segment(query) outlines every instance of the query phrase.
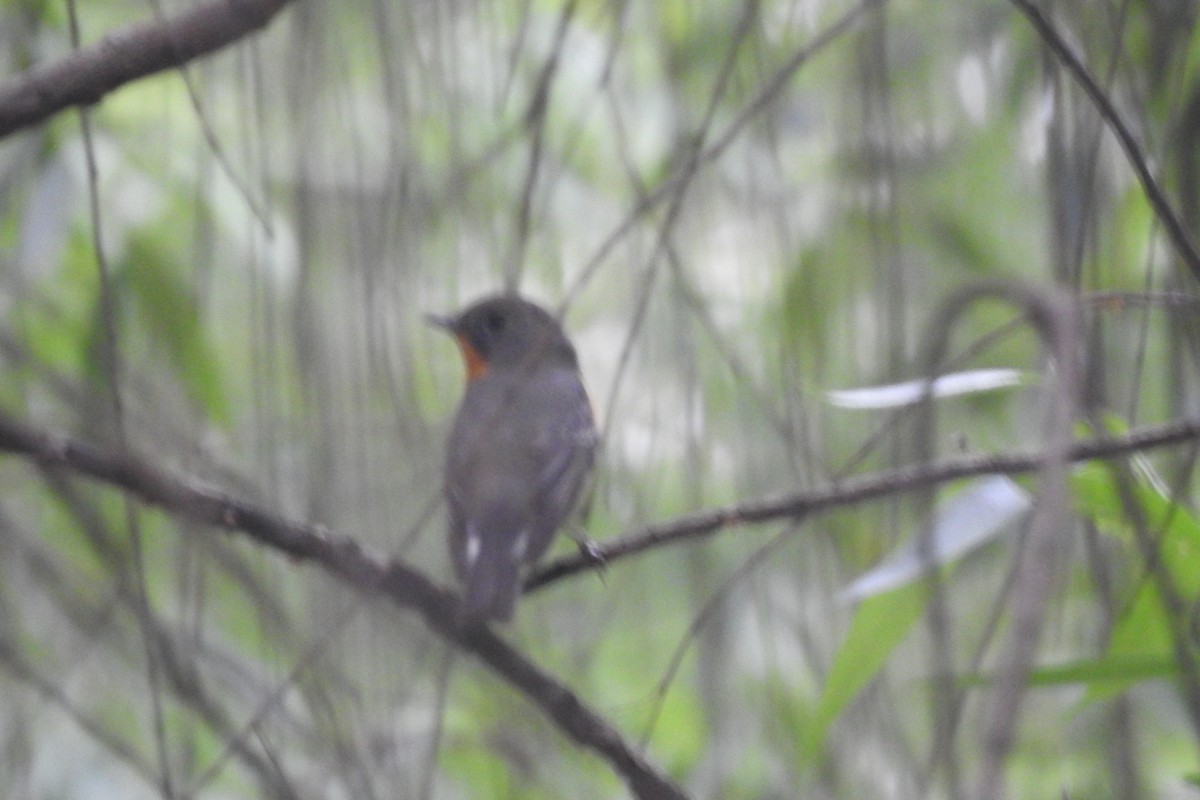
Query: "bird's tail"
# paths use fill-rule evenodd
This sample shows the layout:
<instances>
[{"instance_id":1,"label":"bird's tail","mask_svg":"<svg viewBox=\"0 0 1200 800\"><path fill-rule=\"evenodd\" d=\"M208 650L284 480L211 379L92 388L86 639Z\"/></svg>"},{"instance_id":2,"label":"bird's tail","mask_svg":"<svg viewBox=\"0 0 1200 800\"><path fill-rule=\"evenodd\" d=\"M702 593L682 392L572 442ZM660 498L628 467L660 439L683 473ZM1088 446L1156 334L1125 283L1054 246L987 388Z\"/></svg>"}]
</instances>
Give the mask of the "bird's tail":
<instances>
[{"instance_id":1,"label":"bird's tail","mask_svg":"<svg viewBox=\"0 0 1200 800\"><path fill-rule=\"evenodd\" d=\"M484 621L488 620L507 621L511 619L520 586L519 563L507 547L496 548L502 552L488 552L487 546L475 561L465 579L465 596L461 614L465 621Z\"/></svg>"}]
</instances>

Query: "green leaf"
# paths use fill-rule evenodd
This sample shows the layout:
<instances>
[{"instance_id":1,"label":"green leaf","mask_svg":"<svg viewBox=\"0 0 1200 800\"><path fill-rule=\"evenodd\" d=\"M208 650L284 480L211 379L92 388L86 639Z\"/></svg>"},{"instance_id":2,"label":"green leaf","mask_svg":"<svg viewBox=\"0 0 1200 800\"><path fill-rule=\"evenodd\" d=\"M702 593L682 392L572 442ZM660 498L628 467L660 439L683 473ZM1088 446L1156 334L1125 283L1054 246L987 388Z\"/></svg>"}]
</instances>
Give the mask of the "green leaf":
<instances>
[{"instance_id":1,"label":"green leaf","mask_svg":"<svg viewBox=\"0 0 1200 800\"><path fill-rule=\"evenodd\" d=\"M1028 686L1047 687L1085 684L1101 690L1110 684L1123 689L1133 682L1173 677L1178 671L1178 666L1172 658L1148 656L1112 656L1095 659L1079 660L1057 665L1035 669L1027 675ZM967 686L980 686L990 684L993 679L991 675L972 675L963 679L962 683Z\"/></svg>"},{"instance_id":2,"label":"green leaf","mask_svg":"<svg viewBox=\"0 0 1200 800\"><path fill-rule=\"evenodd\" d=\"M1139 582L1133 596L1113 628L1105 655L1091 666L1101 674L1088 681L1089 689L1085 702L1092 702L1118 694L1137 682L1170 674L1174 671L1174 640L1187 620L1173 620L1163 597L1163 577L1173 593L1189 608L1200 595L1200 525L1189 510L1167 497L1145 475L1135 478L1133 494L1158 554L1162 573L1148 572ZM1101 463L1091 463L1073 472L1072 484L1076 506L1080 514L1092 520L1101 531L1127 542L1134 542L1134 535L1111 469Z\"/></svg>"},{"instance_id":3,"label":"green leaf","mask_svg":"<svg viewBox=\"0 0 1200 800\"><path fill-rule=\"evenodd\" d=\"M802 759L809 764L816 761L822 749L830 727L867 684L876 677L897 645L906 637L925 609L929 593L925 581L917 581L903 586L887 593L870 597L858 606L845 639L836 654L819 702L811 720L802 737L800 750Z\"/></svg>"},{"instance_id":4,"label":"green leaf","mask_svg":"<svg viewBox=\"0 0 1200 800\"><path fill-rule=\"evenodd\" d=\"M127 259L121 270L121 280L136 303L137 313L151 340L164 347L177 376L184 385L190 398L202 408L211 420L221 424L227 423L230 418L228 403L223 391L217 362L205 337L199 313L189 288L181 279L179 272L168 255L166 242L146 235L135 235L130 242Z\"/></svg>"}]
</instances>

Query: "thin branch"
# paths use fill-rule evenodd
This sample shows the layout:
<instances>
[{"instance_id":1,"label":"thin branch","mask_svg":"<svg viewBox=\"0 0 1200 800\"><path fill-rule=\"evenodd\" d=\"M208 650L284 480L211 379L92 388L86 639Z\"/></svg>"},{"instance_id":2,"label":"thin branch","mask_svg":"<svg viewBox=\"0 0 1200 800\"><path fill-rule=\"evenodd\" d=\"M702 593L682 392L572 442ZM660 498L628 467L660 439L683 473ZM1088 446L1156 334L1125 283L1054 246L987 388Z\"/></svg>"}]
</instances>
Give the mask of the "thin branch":
<instances>
[{"instance_id":1,"label":"thin branch","mask_svg":"<svg viewBox=\"0 0 1200 800\"><path fill-rule=\"evenodd\" d=\"M43 121L68 107L95 104L105 95L129 82L172 68L225 47L266 26L290 0L212 0L170 18L135 24L107 35L101 41L55 61L33 67L0 88L0 138Z\"/></svg>"},{"instance_id":2,"label":"thin branch","mask_svg":"<svg viewBox=\"0 0 1200 800\"><path fill-rule=\"evenodd\" d=\"M381 593L398 606L415 610L436 633L474 655L537 705L570 739L602 756L624 779L634 794L644 800L683 800L687 796L673 781L629 746L612 725L565 686L536 665L486 626L457 627L458 598L416 570L398 561L389 562L368 552L351 537L333 536L319 526L289 520L250 503L233 498L215 489L179 478L134 457L109 452L85 442L35 429L0 413L0 451L29 455L45 468L64 468L137 495L148 503L184 517L213 526L240 531L256 541L301 560L311 560L346 583L369 593Z\"/></svg>"},{"instance_id":3,"label":"thin branch","mask_svg":"<svg viewBox=\"0 0 1200 800\"><path fill-rule=\"evenodd\" d=\"M553 47L540 72L533 90L533 95L524 116L524 125L530 135L528 163L518 211L512 252L504 267L505 286L507 290L517 290L526 260L530 231L532 226L534 198L542 168L544 154L548 112L553 84L557 75L578 2L574 0L567 0L560 13Z\"/></svg>"},{"instance_id":4,"label":"thin branch","mask_svg":"<svg viewBox=\"0 0 1200 800\"><path fill-rule=\"evenodd\" d=\"M99 192L99 177L89 107L80 107L79 112L84 153L92 251L95 255L96 271L99 281L99 306L101 326L101 365L108 392L113 428L123 451L127 441L121 385L122 362L115 319L115 297L113 292L112 273L103 241L102 216ZM175 783L169 757L162 692L162 676L161 651L155 647L152 635L153 617L146 588L144 552L138 514L133 502L127 496L122 498L133 563L134 606L141 633L159 773L159 785L162 795L169 800L176 798ZM79 52L80 34L76 1L67 0L71 44L74 52Z\"/></svg>"},{"instance_id":5,"label":"thin branch","mask_svg":"<svg viewBox=\"0 0 1200 800\"><path fill-rule=\"evenodd\" d=\"M21 646L0 636L0 666L9 672L15 679L24 683L53 706L57 707L96 743L107 750L145 781L148 785L157 789L160 785L156 771L142 756L133 745L99 719L90 716L68 696L63 689L44 677L36 667L23 659Z\"/></svg>"},{"instance_id":6,"label":"thin branch","mask_svg":"<svg viewBox=\"0 0 1200 800\"><path fill-rule=\"evenodd\" d=\"M647 194L641 197L620 223L603 241L566 292L561 308L569 308L610 254L638 223L668 198L682 193L682 189L696 171L720 158L747 125L772 103L786 88L799 69L824 50L856 28L867 13L885 4L888 0L861 0L793 54L763 85L761 89L715 139L708 135L712 123L711 112L698 130L704 135L696 140L705 145L702 150L683 159L681 164Z\"/></svg>"},{"instance_id":7,"label":"thin branch","mask_svg":"<svg viewBox=\"0 0 1200 800\"><path fill-rule=\"evenodd\" d=\"M1177 253L1187 266L1195 279L1200 280L1200 254L1188 234L1186 227L1172 207L1163 189L1154 175L1139 144L1111 101L1082 60L1060 34L1043 12L1029 0L1010 0L1015 7L1024 14L1040 37L1092 100L1101 116L1112 130L1135 172L1156 215L1166 230Z\"/></svg>"},{"instance_id":8,"label":"thin branch","mask_svg":"<svg viewBox=\"0 0 1200 800\"><path fill-rule=\"evenodd\" d=\"M659 270L660 256L670 252L672 237L693 180L700 174L701 160L706 142L710 138L722 97L726 95L737 61L737 57L746 41L759 9L759 0L748 0L740 17L702 119L696 130L678 150L684 163L679 173L680 179L657 235L653 249L646 261L637 302L619 355L616 369L609 387L604 407L606 419L615 418L617 400L646 320ZM609 429L607 425L602 433L601 449L607 439ZM636 186L639 195L644 195L643 188Z\"/></svg>"},{"instance_id":9,"label":"thin branch","mask_svg":"<svg viewBox=\"0 0 1200 800\"><path fill-rule=\"evenodd\" d=\"M45 468L63 468L136 494L147 502L193 520L218 527L239 530L254 540L301 560L312 560L353 587L382 593L399 606L416 610L436 633L472 653L542 709L568 737L606 758L639 798L685 798L684 791L635 752L603 717L486 627L460 628L454 624L458 599L409 566L375 557L350 537L334 537L318 526L292 521L211 488L178 478L135 458L112 453L74 439L37 430L0 413L0 451L29 455ZM665 523L607 543L599 554L609 561L659 546L712 534L725 527L790 518L964 478L993 473L1016 474L1036 471L1044 465L1045 454L1029 453L951 459L937 464L901 468L845 480L832 487L714 509ZM1099 437L1072 445L1064 456L1071 462L1106 458L1200 439L1200 421L1182 421L1139 429L1125 436ZM593 566L594 560L562 559L535 574L526 585L530 590Z\"/></svg>"},{"instance_id":10,"label":"thin branch","mask_svg":"<svg viewBox=\"0 0 1200 800\"><path fill-rule=\"evenodd\" d=\"M625 536L594 544L594 551L586 556L569 556L549 563L526 580L525 591L532 591L567 576L596 568L597 563L605 564L647 550L711 535L724 528L800 517L837 507L843 507L886 496L908 492L964 478L993 474L1012 475L1035 472L1045 464L1046 454L1038 452L972 456L949 459L938 463L907 466L849 478L828 486L774 498L768 498L711 509L643 528ZM1124 436L1099 437L1073 444L1065 456L1072 462L1100 459L1200 439L1200 421L1181 421L1158 426L1144 427Z\"/></svg>"}]
</instances>

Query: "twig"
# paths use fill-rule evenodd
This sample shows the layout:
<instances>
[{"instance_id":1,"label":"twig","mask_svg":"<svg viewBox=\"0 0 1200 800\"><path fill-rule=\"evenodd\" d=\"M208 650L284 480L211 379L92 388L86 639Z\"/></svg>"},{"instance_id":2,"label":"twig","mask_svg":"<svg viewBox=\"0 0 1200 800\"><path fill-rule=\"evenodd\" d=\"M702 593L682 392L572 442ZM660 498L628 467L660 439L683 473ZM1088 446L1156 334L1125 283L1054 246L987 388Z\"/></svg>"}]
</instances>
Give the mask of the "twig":
<instances>
[{"instance_id":1,"label":"twig","mask_svg":"<svg viewBox=\"0 0 1200 800\"><path fill-rule=\"evenodd\" d=\"M290 0L213 0L170 18L135 24L105 36L101 41L55 61L33 67L0 88L0 138L43 121L64 108L94 104L108 93L130 82L179 65L227 46L266 26Z\"/></svg>"},{"instance_id":2,"label":"twig","mask_svg":"<svg viewBox=\"0 0 1200 800\"><path fill-rule=\"evenodd\" d=\"M456 625L459 600L414 568L370 554L354 538L333 536L318 526L287 519L260 507L171 474L137 458L104 450L84 442L38 430L0 413L0 451L29 455L45 468L64 468L135 494L148 503L184 517L213 526L240 531L257 541L300 560L311 560L341 580L366 592L383 594L396 605L416 611L436 633L474 655L532 701L573 741L599 754L621 775L636 796L645 800L683 800L687 796L671 779L631 748L611 724L554 677L545 672L491 630L483 626L464 628Z\"/></svg>"},{"instance_id":3,"label":"twig","mask_svg":"<svg viewBox=\"0 0 1200 800\"><path fill-rule=\"evenodd\" d=\"M709 135L712 120L708 119L697 129L704 134L696 141L707 142L701 151L685 154L680 166L639 200L618 225L602 242L566 292L561 308L569 308L616 247L639 223L668 198L681 194L685 185L699 168L716 161L733 143L746 126L781 94L802 66L856 27L867 13L885 4L888 0L860 0L856 4L793 54L763 85L761 89L715 138Z\"/></svg>"},{"instance_id":4,"label":"twig","mask_svg":"<svg viewBox=\"0 0 1200 800\"><path fill-rule=\"evenodd\" d=\"M641 529L622 537L595 543L594 552L584 556L565 557L549 563L530 577L525 584L525 591L532 591L564 577L650 549L711 535L724 528L803 516L836 507L843 507L884 496L908 492L963 478L992 474L1014 475L1038 471L1045 463L1045 453L1015 453L955 458L936 463L902 467L842 480L833 485L773 498L768 498L707 510ZM1065 456L1072 462L1100 459L1200 439L1200 421L1181 421L1158 426L1147 426L1125 436L1096 438L1073 444Z\"/></svg>"},{"instance_id":5,"label":"twig","mask_svg":"<svg viewBox=\"0 0 1200 800\"><path fill-rule=\"evenodd\" d=\"M1196 279L1200 281L1200 254L1188 235L1186 227L1169 202L1165 192L1152 172L1139 144L1111 101L1081 59L1059 33L1044 13L1029 0L1009 0L1026 17L1047 46L1063 64L1092 100L1101 116L1112 130L1138 178L1151 205L1167 232L1178 254Z\"/></svg>"}]
</instances>

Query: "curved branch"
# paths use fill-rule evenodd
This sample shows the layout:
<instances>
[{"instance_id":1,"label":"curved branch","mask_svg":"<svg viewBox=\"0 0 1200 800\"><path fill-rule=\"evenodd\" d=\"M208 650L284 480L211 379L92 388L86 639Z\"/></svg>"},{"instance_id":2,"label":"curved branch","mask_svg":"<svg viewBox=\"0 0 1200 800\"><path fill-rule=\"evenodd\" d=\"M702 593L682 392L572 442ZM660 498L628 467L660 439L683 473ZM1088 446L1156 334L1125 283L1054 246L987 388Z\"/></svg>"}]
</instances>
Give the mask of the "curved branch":
<instances>
[{"instance_id":1,"label":"curved branch","mask_svg":"<svg viewBox=\"0 0 1200 800\"><path fill-rule=\"evenodd\" d=\"M0 413L0 451L25 454L46 468L64 468L134 494L148 503L198 522L240 532L261 543L295 558L312 561L345 582L363 591L383 594L395 604L418 612L435 632L473 654L531 700L573 741L601 755L625 781L636 796L645 800L685 800L683 790L628 745L612 725L562 684L485 626L463 628L455 625L459 600L413 568L396 561L389 562L363 549L352 537L332 536L320 527L283 518L267 510L233 498L217 490L172 475L134 457L109 452L84 442L35 429Z\"/></svg>"},{"instance_id":2,"label":"curved branch","mask_svg":"<svg viewBox=\"0 0 1200 800\"><path fill-rule=\"evenodd\" d=\"M644 528L622 537L593 543L589 552L558 559L547 564L529 577L523 590L530 592L562 578L647 550L711 535L726 527L767 522L779 519L795 519L836 507L842 507L890 495L908 492L963 478L992 474L1013 475L1034 472L1044 466L1047 454L1039 452L972 456L950 459L938 463L912 465L849 478L832 485L774 498L766 498L703 511ZM1200 421L1182 421L1158 426L1144 427L1124 436L1100 437L1073 444L1066 453L1067 460L1073 462L1105 458L1200 439Z\"/></svg>"},{"instance_id":3,"label":"curved branch","mask_svg":"<svg viewBox=\"0 0 1200 800\"><path fill-rule=\"evenodd\" d=\"M43 121L66 107L95 104L106 94L132 81L179 65L227 46L266 26L290 0L212 0L173 17L135 24L107 35L100 41L56 61L35 66L0 87L0 138Z\"/></svg>"}]
</instances>

